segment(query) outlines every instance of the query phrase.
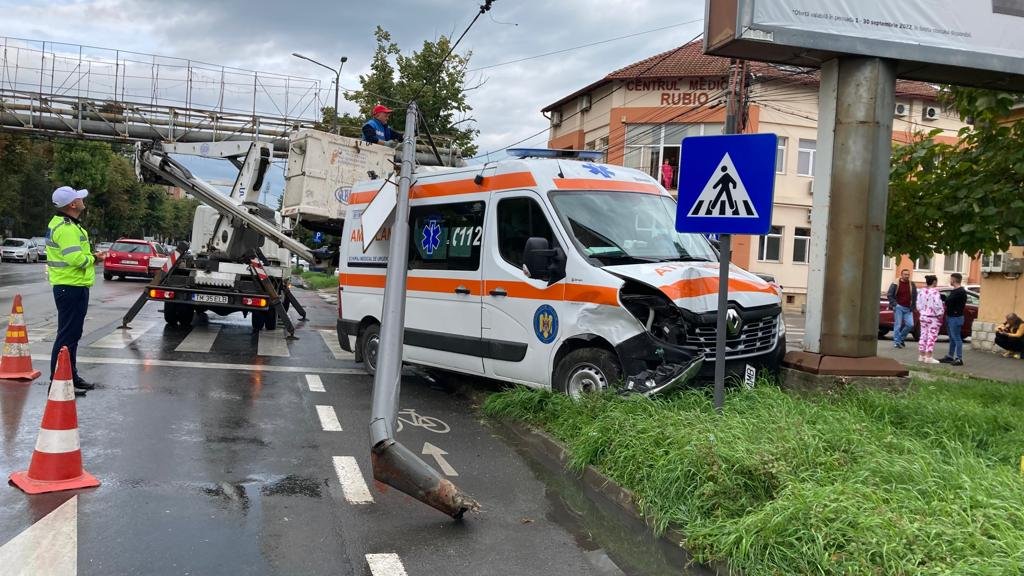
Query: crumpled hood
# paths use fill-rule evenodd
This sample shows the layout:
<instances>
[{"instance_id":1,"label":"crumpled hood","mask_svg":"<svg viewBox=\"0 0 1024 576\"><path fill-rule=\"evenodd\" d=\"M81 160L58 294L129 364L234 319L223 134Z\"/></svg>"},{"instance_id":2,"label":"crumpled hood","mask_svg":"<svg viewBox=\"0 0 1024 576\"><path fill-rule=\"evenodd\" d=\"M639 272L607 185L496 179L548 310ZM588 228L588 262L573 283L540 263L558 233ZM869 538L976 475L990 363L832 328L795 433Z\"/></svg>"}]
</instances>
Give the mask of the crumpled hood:
<instances>
[{"instance_id":1,"label":"crumpled hood","mask_svg":"<svg viewBox=\"0 0 1024 576\"><path fill-rule=\"evenodd\" d=\"M717 311L719 280L719 264L715 262L666 262L658 263L605 266L605 270L624 278L632 279L657 289L664 293L678 306L696 313ZM780 294L777 289L754 274L732 265L730 269L729 299L745 308L781 304Z\"/></svg>"}]
</instances>

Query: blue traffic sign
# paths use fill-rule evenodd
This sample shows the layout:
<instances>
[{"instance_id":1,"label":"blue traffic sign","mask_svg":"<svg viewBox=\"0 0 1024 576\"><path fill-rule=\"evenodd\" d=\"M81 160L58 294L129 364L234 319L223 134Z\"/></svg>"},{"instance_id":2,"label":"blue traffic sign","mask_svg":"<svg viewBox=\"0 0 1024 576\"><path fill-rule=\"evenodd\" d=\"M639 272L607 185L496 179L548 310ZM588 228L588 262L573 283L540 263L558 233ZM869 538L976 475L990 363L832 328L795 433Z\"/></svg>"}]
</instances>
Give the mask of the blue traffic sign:
<instances>
[{"instance_id":1,"label":"blue traffic sign","mask_svg":"<svg viewBox=\"0 0 1024 576\"><path fill-rule=\"evenodd\" d=\"M777 137L774 133L688 137L682 140L676 226L677 231L710 234L765 234L770 231L775 177L775 157L777 150Z\"/></svg>"}]
</instances>

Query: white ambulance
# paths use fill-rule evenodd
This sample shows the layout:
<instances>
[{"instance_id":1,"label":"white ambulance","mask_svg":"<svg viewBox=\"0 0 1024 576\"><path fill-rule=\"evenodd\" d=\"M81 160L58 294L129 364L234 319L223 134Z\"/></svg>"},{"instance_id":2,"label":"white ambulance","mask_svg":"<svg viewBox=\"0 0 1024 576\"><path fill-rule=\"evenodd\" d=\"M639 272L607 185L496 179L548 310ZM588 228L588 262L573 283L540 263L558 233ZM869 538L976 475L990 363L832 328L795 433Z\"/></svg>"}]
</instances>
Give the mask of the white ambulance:
<instances>
[{"instance_id":1,"label":"white ambulance","mask_svg":"<svg viewBox=\"0 0 1024 576\"><path fill-rule=\"evenodd\" d=\"M535 152L523 151L520 158L475 166L417 171L410 195L410 239L404 353L405 363L554 389L574 396L608 387L621 387L648 395L713 373L719 265L716 252L703 236L675 232L676 200L654 179L638 170L568 158L534 158ZM354 185L347 210L340 260L337 330L341 347L354 353L370 373L375 372L390 231L385 228L364 252L360 216L385 181L377 180ZM727 351L729 373L742 374L746 364L774 370L785 351L785 331L779 292L758 277L734 266L730 272Z\"/></svg>"}]
</instances>

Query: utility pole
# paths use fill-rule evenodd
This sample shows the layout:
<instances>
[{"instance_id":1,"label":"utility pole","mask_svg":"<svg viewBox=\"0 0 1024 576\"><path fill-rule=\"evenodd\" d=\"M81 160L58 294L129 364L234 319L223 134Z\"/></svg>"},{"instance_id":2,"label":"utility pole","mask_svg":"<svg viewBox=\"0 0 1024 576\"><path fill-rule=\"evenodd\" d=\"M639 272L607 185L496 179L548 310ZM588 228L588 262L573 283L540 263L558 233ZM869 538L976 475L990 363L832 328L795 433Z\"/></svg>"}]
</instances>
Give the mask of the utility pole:
<instances>
[{"instance_id":1,"label":"utility pole","mask_svg":"<svg viewBox=\"0 0 1024 576\"><path fill-rule=\"evenodd\" d=\"M301 54L292 52L292 55L298 58L306 60L329 70L335 74L334 91L334 114L332 119L331 128L332 132L336 134L340 134L340 124L338 120L340 114L338 109L339 105L340 74L344 65L348 58L344 56L340 58L340 65L337 70Z\"/></svg>"}]
</instances>

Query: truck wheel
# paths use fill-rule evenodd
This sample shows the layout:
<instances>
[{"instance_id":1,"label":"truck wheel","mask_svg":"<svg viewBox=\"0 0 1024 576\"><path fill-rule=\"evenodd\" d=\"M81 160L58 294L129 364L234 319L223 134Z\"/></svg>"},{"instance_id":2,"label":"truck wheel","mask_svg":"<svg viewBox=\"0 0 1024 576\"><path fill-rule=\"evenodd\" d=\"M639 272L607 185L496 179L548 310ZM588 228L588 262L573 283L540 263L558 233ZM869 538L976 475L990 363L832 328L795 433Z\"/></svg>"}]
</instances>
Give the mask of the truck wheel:
<instances>
[{"instance_id":1,"label":"truck wheel","mask_svg":"<svg viewBox=\"0 0 1024 576\"><path fill-rule=\"evenodd\" d=\"M264 325L265 329L269 331L276 330L277 324L277 311L275 308L271 308L264 312Z\"/></svg>"},{"instance_id":2,"label":"truck wheel","mask_svg":"<svg viewBox=\"0 0 1024 576\"><path fill-rule=\"evenodd\" d=\"M171 326L175 325L178 321L178 311L179 305L168 302L165 302L163 312L166 323Z\"/></svg>"},{"instance_id":3,"label":"truck wheel","mask_svg":"<svg viewBox=\"0 0 1024 576\"><path fill-rule=\"evenodd\" d=\"M264 328L265 318L263 312L258 310L256 311L250 311L250 318L252 329L254 333L259 331Z\"/></svg>"},{"instance_id":4,"label":"truck wheel","mask_svg":"<svg viewBox=\"0 0 1024 576\"><path fill-rule=\"evenodd\" d=\"M585 394L603 391L616 384L621 379L621 369L617 358L614 353L603 348L590 347L574 350L560 360L554 372L553 389L574 398L578 398Z\"/></svg>"},{"instance_id":5,"label":"truck wheel","mask_svg":"<svg viewBox=\"0 0 1024 576\"><path fill-rule=\"evenodd\" d=\"M194 316L195 310L193 307L184 305L176 305L177 310L176 317L177 323L182 326L190 326Z\"/></svg>"},{"instance_id":6,"label":"truck wheel","mask_svg":"<svg viewBox=\"0 0 1024 576\"><path fill-rule=\"evenodd\" d=\"M380 341L380 325L375 323L366 327L360 335L358 344L357 345L361 351L364 367L368 374L374 375L377 368L378 356L378 352Z\"/></svg>"}]
</instances>

